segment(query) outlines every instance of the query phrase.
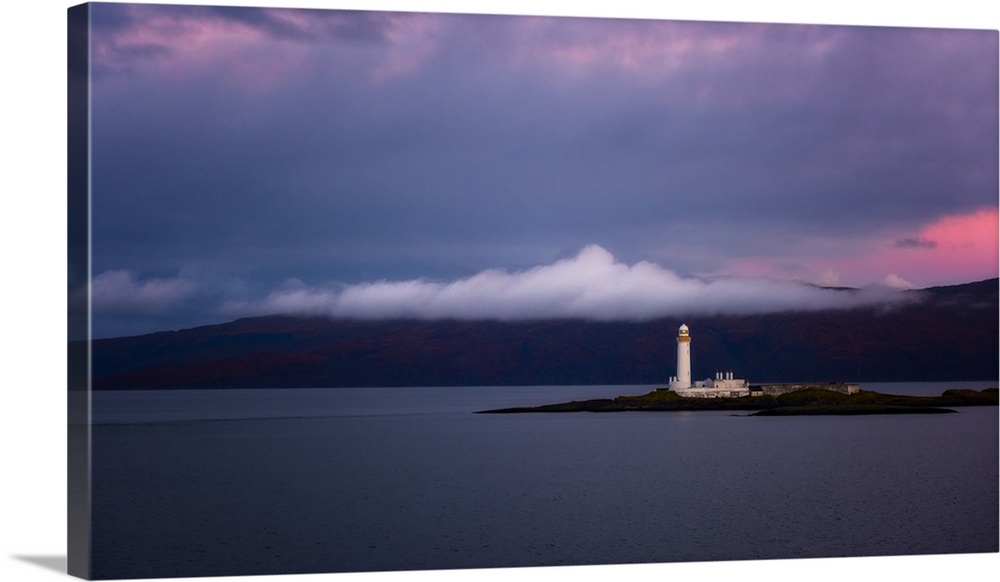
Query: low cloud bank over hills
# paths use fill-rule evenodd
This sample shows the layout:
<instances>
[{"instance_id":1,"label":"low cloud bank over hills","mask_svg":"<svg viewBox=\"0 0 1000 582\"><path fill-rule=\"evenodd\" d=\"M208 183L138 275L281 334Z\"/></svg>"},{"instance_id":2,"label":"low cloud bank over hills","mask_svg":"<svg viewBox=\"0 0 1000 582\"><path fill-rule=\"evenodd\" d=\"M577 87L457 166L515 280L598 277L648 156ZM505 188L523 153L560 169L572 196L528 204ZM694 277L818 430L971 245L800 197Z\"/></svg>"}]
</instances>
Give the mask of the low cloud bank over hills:
<instances>
[{"instance_id":1,"label":"low cloud bank over hills","mask_svg":"<svg viewBox=\"0 0 1000 582\"><path fill-rule=\"evenodd\" d=\"M742 276L688 277L649 261L627 262L618 259L603 247L592 243L570 257L520 270L486 269L464 277L450 279L418 278L347 283L308 284L294 277L263 293L238 280L220 280L194 272L167 278L143 278L128 270L105 271L94 278L92 285L95 337L112 337L183 328L247 317L266 315L320 316L336 318L381 319L401 318L517 321L560 318L577 318L601 321L646 321L660 318L726 314L735 315L851 308L876 305L891 306L913 300L915 296L899 292L914 286L894 275L886 276L881 284L850 290L837 286L835 274L825 287L798 281Z\"/></svg>"},{"instance_id":2,"label":"low cloud bank over hills","mask_svg":"<svg viewBox=\"0 0 1000 582\"><path fill-rule=\"evenodd\" d=\"M96 340L93 345L93 376L95 389L309 387L466 385L603 384L664 383L675 370L675 331L682 321L692 328L694 377L705 378L720 370L732 370L754 382L789 381L952 381L996 378L998 365L998 280L902 292L905 299L888 308L883 301L804 311L793 306L771 313L722 314L700 311L683 317L583 319L568 311L544 317L507 320L449 317L422 320L406 313L379 319L292 315L250 317L224 324L124 338ZM852 301L860 291L818 289Z\"/></svg>"},{"instance_id":3,"label":"low cloud bank over hills","mask_svg":"<svg viewBox=\"0 0 1000 582\"><path fill-rule=\"evenodd\" d=\"M228 303L224 310L239 314L268 314L319 315L378 319L400 317L426 319L450 318L468 320L486 319L515 320L570 318L641 321L670 316L724 313L743 314L853 307L904 301L905 297L884 287L846 292L796 282L741 278L722 278L711 280L684 278L656 264L644 261L631 265L617 261L611 253L597 245L589 245L572 258L518 272L487 270L470 277L448 282L437 282L420 279L403 281L383 281L353 285L338 289L322 289L290 284L256 303Z\"/></svg>"}]
</instances>

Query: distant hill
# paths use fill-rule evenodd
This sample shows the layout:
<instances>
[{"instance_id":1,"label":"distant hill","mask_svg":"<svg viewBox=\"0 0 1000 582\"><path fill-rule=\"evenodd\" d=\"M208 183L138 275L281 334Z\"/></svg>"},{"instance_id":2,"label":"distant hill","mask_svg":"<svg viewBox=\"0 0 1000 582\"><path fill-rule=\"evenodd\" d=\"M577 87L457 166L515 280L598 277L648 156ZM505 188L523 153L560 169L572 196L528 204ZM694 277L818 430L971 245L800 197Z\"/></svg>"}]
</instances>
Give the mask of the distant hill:
<instances>
[{"instance_id":1,"label":"distant hill","mask_svg":"<svg viewBox=\"0 0 1000 582\"><path fill-rule=\"evenodd\" d=\"M643 322L600 322L578 319L524 321L368 320L278 316L247 318L224 324L93 342L93 380L95 389L501 385L611 384L663 384L675 371L675 333L682 321L691 327L693 376L698 380L729 369L753 382L810 381L916 381L993 379L998 377L998 279L974 283L910 291L918 301L889 309L879 307L756 315L667 318Z\"/></svg>"}]
</instances>

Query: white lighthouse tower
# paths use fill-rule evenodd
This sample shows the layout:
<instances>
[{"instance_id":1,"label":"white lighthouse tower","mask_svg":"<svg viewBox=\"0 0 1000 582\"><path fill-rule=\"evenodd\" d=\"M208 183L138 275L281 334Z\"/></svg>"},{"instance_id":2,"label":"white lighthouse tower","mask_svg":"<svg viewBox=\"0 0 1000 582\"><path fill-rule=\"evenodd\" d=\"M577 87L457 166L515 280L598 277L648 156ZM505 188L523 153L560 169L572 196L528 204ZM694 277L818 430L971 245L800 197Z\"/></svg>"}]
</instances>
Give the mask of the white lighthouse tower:
<instances>
[{"instance_id":1,"label":"white lighthouse tower","mask_svg":"<svg viewBox=\"0 0 1000 582\"><path fill-rule=\"evenodd\" d=\"M691 373L691 357L689 328L683 323L678 330L677 343L677 376L671 384L671 388L676 389L687 389L692 386Z\"/></svg>"}]
</instances>

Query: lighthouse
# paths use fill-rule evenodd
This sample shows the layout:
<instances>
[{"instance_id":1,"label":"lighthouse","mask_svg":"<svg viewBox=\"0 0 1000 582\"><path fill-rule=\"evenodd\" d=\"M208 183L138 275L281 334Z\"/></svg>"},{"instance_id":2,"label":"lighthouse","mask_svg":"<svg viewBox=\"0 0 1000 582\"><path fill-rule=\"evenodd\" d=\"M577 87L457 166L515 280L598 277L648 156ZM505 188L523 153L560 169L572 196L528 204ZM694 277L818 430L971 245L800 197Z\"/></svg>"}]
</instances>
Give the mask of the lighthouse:
<instances>
[{"instance_id":1,"label":"lighthouse","mask_svg":"<svg viewBox=\"0 0 1000 582\"><path fill-rule=\"evenodd\" d=\"M678 330L677 343L677 376L671 387L675 389L686 389L692 387L691 374L691 362L690 341L689 328L683 323Z\"/></svg>"}]
</instances>

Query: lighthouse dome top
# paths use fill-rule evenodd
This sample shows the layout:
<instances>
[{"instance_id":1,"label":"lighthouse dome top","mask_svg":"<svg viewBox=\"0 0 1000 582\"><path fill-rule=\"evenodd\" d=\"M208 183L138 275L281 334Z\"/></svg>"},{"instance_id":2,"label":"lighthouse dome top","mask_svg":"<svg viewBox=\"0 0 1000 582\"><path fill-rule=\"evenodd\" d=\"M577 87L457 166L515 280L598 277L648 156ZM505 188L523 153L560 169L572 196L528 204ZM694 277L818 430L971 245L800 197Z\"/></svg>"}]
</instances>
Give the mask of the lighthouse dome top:
<instances>
[{"instance_id":1,"label":"lighthouse dome top","mask_svg":"<svg viewBox=\"0 0 1000 582\"><path fill-rule=\"evenodd\" d=\"M689 330L688 326L686 324L682 324L679 329L679 333L683 334L687 334Z\"/></svg>"}]
</instances>

